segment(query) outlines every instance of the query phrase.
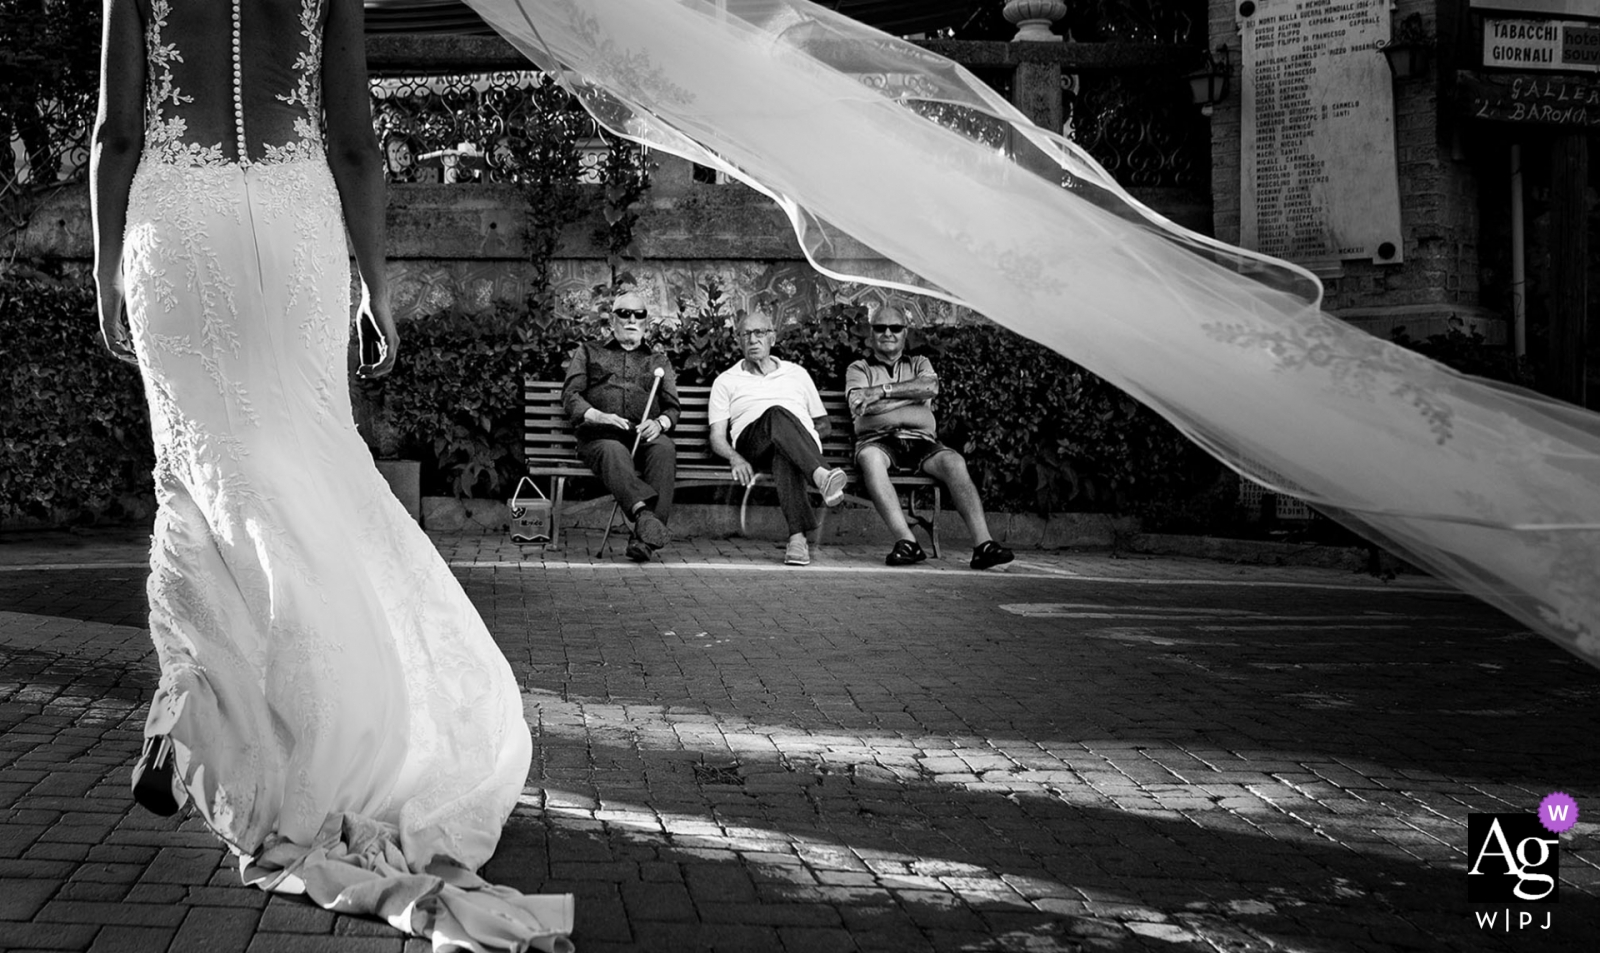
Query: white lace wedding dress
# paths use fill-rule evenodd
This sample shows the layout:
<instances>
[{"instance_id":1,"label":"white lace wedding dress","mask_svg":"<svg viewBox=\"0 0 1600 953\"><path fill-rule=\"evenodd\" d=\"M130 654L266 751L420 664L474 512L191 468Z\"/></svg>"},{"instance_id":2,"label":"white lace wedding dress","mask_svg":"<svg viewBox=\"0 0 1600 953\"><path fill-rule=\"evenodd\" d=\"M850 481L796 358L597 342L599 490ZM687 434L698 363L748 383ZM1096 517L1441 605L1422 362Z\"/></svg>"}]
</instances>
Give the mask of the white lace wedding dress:
<instances>
[{"instance_id":1,"label":"white lace wedding dress","mask_svg":"<svg viewBox=\"0 0 1600 953\"><path fill-rule=\"evenodd\" d=\"M242 857L246 879L273 890L308 893L326 907L384 917L402 929L470 949L570 949L571 896L527 897L477 878L527 780L532 743L509 666L451 572L381 479L353 425L345 375L350 316L350 271L339 197L321 143L319 79L326 0L152 0L147 28L146 146L130 193L123 261L130 321L151 411L159 505L148 586L151 631L163 670L146 731L174 739L180 779L197 813ZM266 29L287 7L300 29Z\"/></svg>"}]
</instances>

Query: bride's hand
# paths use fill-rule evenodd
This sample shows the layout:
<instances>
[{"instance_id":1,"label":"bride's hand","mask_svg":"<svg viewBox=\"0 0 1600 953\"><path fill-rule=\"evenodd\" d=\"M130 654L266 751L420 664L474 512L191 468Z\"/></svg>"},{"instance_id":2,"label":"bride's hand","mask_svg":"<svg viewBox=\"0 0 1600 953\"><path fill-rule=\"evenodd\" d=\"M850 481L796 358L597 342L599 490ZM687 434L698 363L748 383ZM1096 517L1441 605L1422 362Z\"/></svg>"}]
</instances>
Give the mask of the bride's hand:
<instances>
[{"instance_id":1,"label":"bride's hand","mask_svg":"<svg viewBox=\"0 0 1600 953\"><path fill-rule=\"evenodd\" d=\"M374 363L362 363L357 370L358 377L369 380L384 377L392 371L396 362L399 345L398 331L386 297L381 295L376 302L369 296L365 296L358 312L358 328L364 333L374 327L378 333L378 360Z\"/></svg>"},{"instance_id":2,"label":"bride's hand","mask_svg":"<svg viewBox=\"0 0 1600 953\"><path fill-rule=\"evenodd\" d=\"M114 291L102 288L98 294L98 303L100 330L105 347L119 360L137 366L138 360L124 316L122 295Z\"/></svg>"}]
</instances>

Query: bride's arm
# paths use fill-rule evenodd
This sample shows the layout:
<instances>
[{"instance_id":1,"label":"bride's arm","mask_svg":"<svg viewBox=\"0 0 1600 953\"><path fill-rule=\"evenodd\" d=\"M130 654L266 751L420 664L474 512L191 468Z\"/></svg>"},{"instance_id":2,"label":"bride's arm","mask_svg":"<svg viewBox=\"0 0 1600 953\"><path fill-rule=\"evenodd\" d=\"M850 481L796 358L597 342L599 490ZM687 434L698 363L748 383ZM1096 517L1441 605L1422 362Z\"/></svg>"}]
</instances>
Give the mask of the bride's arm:
<instances>
[{"instance_id":1,"label":"bride's arm","mask_svg":"<svg viewBox=\"0 0 1600 953\"><path fill-rule=\"evenodd\" d=\"M143 146L145 65L142 19L134 0L104 0L100 90L90 156L90 199L95 242L95 276L100 327L105 344L118 359L136 362L129 334L122 320L123 292L121 262L129 192Z\"/></svg>"},{"instance_id":2,"label":"bride's arm","mask_svg":"<svg viewBox=\"0 0 1600 953\"><path fill-rule=\"evenodd\" d=\"M363 365L357 373L369 377L381 377L393 368L398 348L398 334L390 309L385 260L385 186L382 175L381 157L372 125L369 90L365 59L362 0L333 0L324 29L323 94L329 166L337 186L363 292L360 315L371 315L386 345L376 365Z\"/></svg>"}]
</instances>

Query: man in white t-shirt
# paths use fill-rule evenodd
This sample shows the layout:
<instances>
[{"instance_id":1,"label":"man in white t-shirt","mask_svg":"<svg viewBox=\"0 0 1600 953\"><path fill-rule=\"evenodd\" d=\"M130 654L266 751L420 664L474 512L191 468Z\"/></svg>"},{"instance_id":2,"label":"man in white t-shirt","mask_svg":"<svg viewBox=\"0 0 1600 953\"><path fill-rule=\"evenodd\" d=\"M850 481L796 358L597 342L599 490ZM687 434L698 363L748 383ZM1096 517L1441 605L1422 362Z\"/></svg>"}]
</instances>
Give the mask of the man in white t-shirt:
<instances>
[{"instance_id":1,"label":"man in white t-shirt","mask_svg":"<svg viewBox=\"0 0 1600 953\"><path fill-rule=\"evenodd\" d=\"M810 561L807 534L819 524L807 498L807 488L817 488L826 506L834 506L842 499L848 476L843 469L826 467L821 454L821 437L830 431L827 416L815 384L803 367L771 356L776 330L772 316L759 312L744 316L737 331L745 358L716 377L708 401L711 450L729 461L734 478L743 486L752 483L757 468L770 468L790 535L785 557L787 565L807 565Z\"/></svg>"}]
</instances>

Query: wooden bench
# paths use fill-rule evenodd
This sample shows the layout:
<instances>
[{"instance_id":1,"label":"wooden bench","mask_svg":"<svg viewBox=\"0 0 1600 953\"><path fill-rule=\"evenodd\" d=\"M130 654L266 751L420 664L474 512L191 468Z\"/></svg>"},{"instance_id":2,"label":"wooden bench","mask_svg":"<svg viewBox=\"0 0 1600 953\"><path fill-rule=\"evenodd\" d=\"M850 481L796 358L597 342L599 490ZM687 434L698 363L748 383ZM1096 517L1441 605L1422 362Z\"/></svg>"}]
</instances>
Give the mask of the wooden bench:
<instances>
[{"instance_id":1,"label":"wooden bench","mask_svg":"<svg viewBox=\"0 0 1600 953\"><path fill-rule=\"evenodd\" d=\"M561 402L562 381L526 380L525 385L525 460L529 476L553 478L550 549L559 548L562 511L568 479L595 477L576 454L576 441ZM676 484L677 488L734 484L729 464L711 451L707 416L710 386L681 386L677 389L682 411L678 423L668 434L677 450ZM933 477L891 470L891 482L905 496L908 519L929 533L933 557L939 557L937 522L942 507L942 486ZM845 468L853 487L860 483L854 464L854 436L844 391L820 391L833 432L823 439L823 457L828 466ZM771 483L770 474L758 473L756 482L745 488L740 506L740 533L748 536L748 509L750 497L756 486ZM931 519L915 511L914 491L925 486L932 489L933 502ZM867 498L847 491L846 499L862 505L871 505ZM612 528L609 524L597 553L605 548Z\"/></svg>"}]
</instances>

